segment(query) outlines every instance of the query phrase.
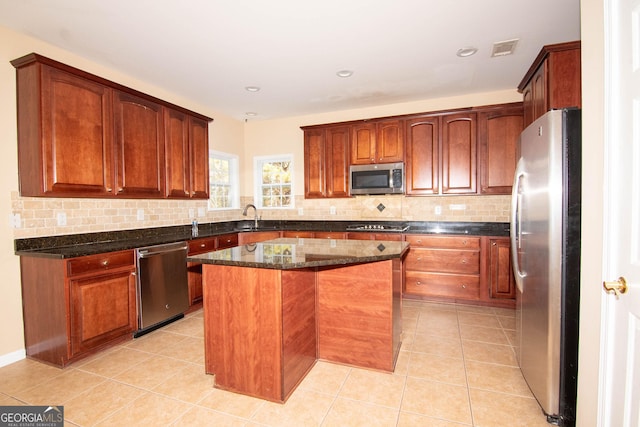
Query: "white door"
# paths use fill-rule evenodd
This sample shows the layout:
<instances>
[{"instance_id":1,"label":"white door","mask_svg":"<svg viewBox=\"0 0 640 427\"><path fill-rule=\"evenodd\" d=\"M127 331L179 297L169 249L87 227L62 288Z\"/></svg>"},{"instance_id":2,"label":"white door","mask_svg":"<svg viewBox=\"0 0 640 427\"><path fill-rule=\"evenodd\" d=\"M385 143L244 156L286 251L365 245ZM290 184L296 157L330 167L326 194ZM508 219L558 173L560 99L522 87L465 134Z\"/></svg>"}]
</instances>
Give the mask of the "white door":
<instances>
[{"instance_id":1,"label":"white door","mask_svg":"<svg viewBox=\"0 0 640 427\"><path fill-rule=\"evenodd\" d=\"M622 276L626 279L628 288L626 293L617 297L611 294L604 298L603 317L603 375L604 385L600 425L613 427L640 426L640 0L605 0L606 19L605 30L606 94L605 116L607 130L605 144L606 162L605 213L604 272L605 280L614 281Z\"/></svg>"}]
</instances>

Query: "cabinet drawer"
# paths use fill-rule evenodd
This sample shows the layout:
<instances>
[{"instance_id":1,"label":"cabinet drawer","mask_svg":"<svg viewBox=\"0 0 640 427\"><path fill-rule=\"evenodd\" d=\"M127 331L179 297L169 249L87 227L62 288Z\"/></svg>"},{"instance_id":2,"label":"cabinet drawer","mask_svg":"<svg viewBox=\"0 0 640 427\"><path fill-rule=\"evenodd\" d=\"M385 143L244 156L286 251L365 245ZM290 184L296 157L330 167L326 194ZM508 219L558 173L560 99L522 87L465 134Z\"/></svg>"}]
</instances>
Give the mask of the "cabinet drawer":
<instances>
[{"instance_id":1,"label":"cabinet drawer","mask_svg":"<svg viewBox=\"0 0 640 427\"><path fill-rule=\"evenodd\" d=\"M216 248L216 240L215 236L210 238L206 238L194 240L188 242L188 255L194 255L207 252L214 251Z\"/></svg>"},{"instance_id":2,"label":"cabinet drawer","mask_svg":"<svg viewBox=\"0 0 640 427\"><path fill-rule=\"evenodd\" d=\"M135 266L134 253L131 249L127 251L114 252L75 258L69 260L67 264L68 268L68 275L71 276L77 275L89 272L104 271L124 267Z\"/></svg>"},{"instance_id":3,"label":"cabinet drawer","mask_svg":"<svg viewBox=\"0 0 640 427\"><path fill-rule=\"evenodd\" d=\"M217 239L217 244L216 249L223 249L238 246L238 234L236 233L230 233L232 234L227 234L218 236Z\"/></svg>"},{"instance_id":4,"label":"cabinet drawer","mask_svg":"<svg viewBox=\"0 0 640 427\"><path fill-rule=\"evenodd\" d=\"M405 270L451 273L474 274L479 274L480 270L480 252L448 249L437 249L411 248L405 261Z\"/></svg>"},{"instance_id":5,"label":"cabinet drawer","mask_svg":"<svg viewBox=\"0 0 640 427\"><path fill-rule=\"evenodd\" d=\"M316 234L312 231L297 231L291 230L289 231L283 231L282 233L282 237L287 238L313 238Z\"/></svg>"},{"instance_id":6,"label":"cabinet drawer","mask_svg":"<svg viewBox=\"0 0 640 427\"><path fill-rule=\"evenodd\" d=\"M480 289L479 276L473 275L459 275L447 274L406 272L405 280L405 293L410 294L426 296L467 299L479 299L480 293Z\"/></svg>"},{"instance_id":7,"label":"cabinet drawer","mask_svg":"<svg viewBox=\"0 0 640 427\"><path fill-rule=\"evenodd\" d=\"M342 232L314 232L314 238L322 239L345 239L346 235L346 233Z\"/></svg>"},{"instance_id":8,"label":"cabinet drawer","mask_svg":"<svg viewBox=\"0 0 640 427\"><path fill-rule=\"evenodd\" d=\"M422 235L405 235L405 241L409 242L412 247L424 247L450 249L472 249L476 250L480 248L480 237L454 236L444 236Z\"/></svg>"}]
</instances>

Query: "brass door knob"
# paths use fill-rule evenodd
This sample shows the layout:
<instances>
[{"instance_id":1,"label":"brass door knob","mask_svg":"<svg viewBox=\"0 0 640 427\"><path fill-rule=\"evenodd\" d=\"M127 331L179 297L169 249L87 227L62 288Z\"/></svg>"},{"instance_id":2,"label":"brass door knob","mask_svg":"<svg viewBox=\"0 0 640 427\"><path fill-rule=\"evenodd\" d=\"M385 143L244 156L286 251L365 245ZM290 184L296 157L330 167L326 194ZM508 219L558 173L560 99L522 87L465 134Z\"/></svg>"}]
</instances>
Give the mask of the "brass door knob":
<instances>
[{"instance_id":1,"label":"brass door knob","mask_svg":"<svg viewBox=\"0 0 640 427\"><path fill-rule=\"evenodd\" d=\"M614 281L603 281L603 287L608 294L615 294L617 300L620 295L626 293L627 289L627 285L626 281L624 277L620 277Z\"/></svg>"}]
</instances>

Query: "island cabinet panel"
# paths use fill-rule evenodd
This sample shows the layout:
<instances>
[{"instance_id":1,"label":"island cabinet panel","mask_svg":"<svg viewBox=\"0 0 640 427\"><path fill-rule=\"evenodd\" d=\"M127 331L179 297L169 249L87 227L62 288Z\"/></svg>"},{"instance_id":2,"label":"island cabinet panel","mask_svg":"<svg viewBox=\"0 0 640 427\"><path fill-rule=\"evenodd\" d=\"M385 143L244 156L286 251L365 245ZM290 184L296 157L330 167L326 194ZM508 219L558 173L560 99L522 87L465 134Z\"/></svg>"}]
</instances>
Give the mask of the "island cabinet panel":
<instances>
[{"instance_id":1,"label":"island cabinet panel","mask_svg":"<svg viewBox=\"0 0 640 427\"><path fill-rule=\"evenodd\" d=\"M217 265L207 265L203 268L205 332L205 355L206 373L215 374L215 387L278 402L284 402L296 386L311 368L316 361L315 310L315 274L313 270L293 270L289 271Z\"/></svg>"},{"instance_id":2,"label":"island cabinet panel","mask_svg":"<svg viewBox=\"0 0 640 427\"><path fill-rule=\"evenodd\" d=\"M164 132L162 107L158 104L124 92L114 91L114 134L117 164L116 170L117 178L117 194L151 197L164 197Z\"/></svg>"},{"instance_id":3,"label":"island cabinet panel","mask_svg":"<svg viewBox=\"0 0 640 427\"><path fill-rule=\"evenodd\" d=\"M26 353L28 357L61 367L87 356L101 348L126 339L130 339L137 326L137 313L135 283L135 262L133 250L66 259L55 259L24 256L20 257Z\"/></svg>"},{"instance_id":4,"label":"island cabinet panel","mask_svg":"<svg viewBox=\"0 0 640 427\"><path fill-rule=\"evenodd\" d=\"M332 269L320 269L318 273L318 292L317 296L318 316L318 358L322 359L357 366L393 372L400 344L401 320L400 321L401 277L400 260L389 260L372 263L361 264Z\"/></svg>"}]
</instances>

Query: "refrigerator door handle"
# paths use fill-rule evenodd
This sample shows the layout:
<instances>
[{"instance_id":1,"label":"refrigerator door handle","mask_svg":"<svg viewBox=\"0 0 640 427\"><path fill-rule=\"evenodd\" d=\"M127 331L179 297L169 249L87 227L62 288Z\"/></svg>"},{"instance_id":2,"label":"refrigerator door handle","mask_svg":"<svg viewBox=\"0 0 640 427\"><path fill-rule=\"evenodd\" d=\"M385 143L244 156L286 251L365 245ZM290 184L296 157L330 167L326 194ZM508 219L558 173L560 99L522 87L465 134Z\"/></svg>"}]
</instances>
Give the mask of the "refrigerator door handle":
<instances>
[{"instance_id":1,"label":"refrigerator door handle","mask_svg":"<svg viewBox=\"0 0 640 427\"><path fill-rule=\"evenodd\" d=\"M510 232L512 259L515 278L517 287L522 291L522 278L526 277L526 272L522 271L519 261L519 257L518 254L521 247L522 229L521 230L522 211L521 207L522 197L520 189L521 183L525 177L524 168L521 159L517 165L515 173L514 182L512 192L511 211Z\"/></svg>"}]
</instances>

